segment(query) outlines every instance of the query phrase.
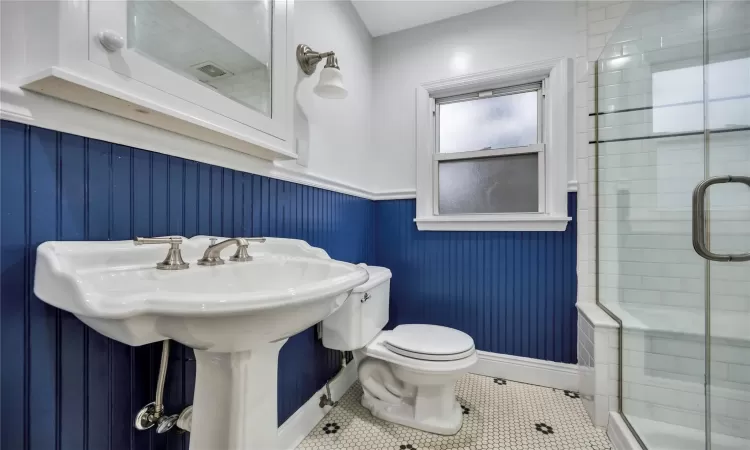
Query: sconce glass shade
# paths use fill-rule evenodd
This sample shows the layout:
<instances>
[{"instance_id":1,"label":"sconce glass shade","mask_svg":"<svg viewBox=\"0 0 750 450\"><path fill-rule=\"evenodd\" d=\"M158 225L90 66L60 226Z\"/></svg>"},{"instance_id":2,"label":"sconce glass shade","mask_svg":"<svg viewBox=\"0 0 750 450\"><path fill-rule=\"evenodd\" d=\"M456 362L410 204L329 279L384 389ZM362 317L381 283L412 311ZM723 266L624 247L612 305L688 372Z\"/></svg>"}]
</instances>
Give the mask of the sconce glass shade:
<instances>
[{"instance_id":1,"label":"sconce glass shade","mask_svg":"<svg viewBox=\"0 0 750 450\"><path fill-rule=\"evenodd\" d=\"M342 99L347 97L348 93L347 89L344 86L342 73L338 68L330 67L325 67L321 72L319 82L312 90L320 97L330 99Z\"/></svg>"}]
</instances>

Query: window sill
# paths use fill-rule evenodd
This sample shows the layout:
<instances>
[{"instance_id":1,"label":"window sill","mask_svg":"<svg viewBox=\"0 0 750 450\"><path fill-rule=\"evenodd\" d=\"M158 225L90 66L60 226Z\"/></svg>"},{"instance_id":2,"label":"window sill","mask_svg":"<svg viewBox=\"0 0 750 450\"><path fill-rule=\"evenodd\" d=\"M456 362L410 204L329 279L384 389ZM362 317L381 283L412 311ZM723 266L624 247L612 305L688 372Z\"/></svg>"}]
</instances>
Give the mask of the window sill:
<instances>
[{"instance_id":1,"label":"window sill","mask_svg":"<svg viewBox=\"0 0 750 450\"><path fill-rule=\"evenodd\" d=\"M564 216L542 216L518 215L500 218L448 216L416 217L414 221L419 231L564 231L571 218Z\"/></svg>"}]
</instances>

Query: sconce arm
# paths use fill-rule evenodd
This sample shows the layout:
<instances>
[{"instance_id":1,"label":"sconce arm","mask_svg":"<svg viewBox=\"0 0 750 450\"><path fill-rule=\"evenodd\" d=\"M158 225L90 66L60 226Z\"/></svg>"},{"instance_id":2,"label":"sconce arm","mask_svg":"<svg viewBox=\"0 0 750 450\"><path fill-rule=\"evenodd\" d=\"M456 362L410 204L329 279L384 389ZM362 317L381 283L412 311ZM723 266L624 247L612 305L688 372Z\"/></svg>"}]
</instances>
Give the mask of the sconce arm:
<instances>
[{"instance_id":1,"label":"sconce arm","mask_svg":"<svg viewBox=\"0 0 750 450\"><path fill-rule=\"evenodd\" d=\"M308 75L312 75L316 69L316 65L325 58L333 57L336 54L332 51L320 53L313 51L310 47L304 44L299 44L297 48L296 56L301 69Z\"/></svg>"}]
</instances>

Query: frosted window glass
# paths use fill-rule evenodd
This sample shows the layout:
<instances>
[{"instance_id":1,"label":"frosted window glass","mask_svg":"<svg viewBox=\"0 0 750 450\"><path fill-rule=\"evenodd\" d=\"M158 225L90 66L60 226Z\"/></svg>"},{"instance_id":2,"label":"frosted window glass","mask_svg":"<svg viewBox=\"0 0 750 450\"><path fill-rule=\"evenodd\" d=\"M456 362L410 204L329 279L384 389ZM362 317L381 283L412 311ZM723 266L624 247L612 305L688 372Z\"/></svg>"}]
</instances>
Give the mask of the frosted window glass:
<instances>
[{"instance_id":1,"label":"frosted window glass","mask_svg":"<svg viewBox=\"0 0 750 450\"><path fill-rule=\"evenodd\" d=\"M538 153L523 154L459 160L443 161L438 162L439 190L439 214L513 213L524 212L538 212Z\"/></svg>"},{"instance_id":2,"label":"frosted window glass","mask_svg":"<svg viewBox=\"0 0 750 450\"><path fill-rule=\"evenodd\" d=\"M704 81L709 98L708 111L708 125L710 129L735 128L750 126L750 58L741 58L709 64L704 78L704 66L700 65L652 73L653 99L653 132L658 133L667 133L704 131Z\"/></svg>"},{"instance_id":3,"label":"frosted window glass","mask_svg":"<svg viewBox=\"0 0 750 450\"><path fill-rule=\"evenodd\" d=\"M439 153L450 153L525 146L537 143L538 91L529 92L453 103L439 104Z\"/></svg>"}]
</instances>

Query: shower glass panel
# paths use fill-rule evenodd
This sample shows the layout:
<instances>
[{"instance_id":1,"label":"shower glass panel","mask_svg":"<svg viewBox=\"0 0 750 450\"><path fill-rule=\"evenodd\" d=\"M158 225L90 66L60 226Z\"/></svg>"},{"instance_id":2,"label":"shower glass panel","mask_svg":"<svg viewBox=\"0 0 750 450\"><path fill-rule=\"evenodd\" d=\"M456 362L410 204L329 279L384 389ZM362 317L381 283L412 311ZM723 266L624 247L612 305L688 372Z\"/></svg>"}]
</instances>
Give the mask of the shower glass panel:
<instances>
[{"instance_id":1,"label":"shower glass panel","mask_svg":"<svg viewBox=\"0 0 750 450\"><path fill-rule=\"evenodd\" d=\"M750 186L738 182L715 184L706 191L704 215L696 216L693 199L694 188L704 180L721 175L750 176L750 1L707 0L703 1L634 2L608 41L596 65L592 140L596 150L597 254L597 301L621 324L619 388L621 395L620 412L645 449L750 449L750 262L720 262L707 260L694 251L693 219L699 216L706 230L702 238L710 251L721 254L750 252Z\"/></svg>"},{"instance_id":2,"label":"shower glass panel","mask_svg":"<svg viewBox=\"0 0 750 450\"><path fill-rule=\"evenodd\" d=\"M708 347L711 364L708 388L709 438L713 449L750 449L750 262L736 262L709 261L708 273L709 312ZM707 102L707 177L726 176L750 176L750 1L707 0L705 5L706 19L705 43L706 47L705 85ZM712 185L707 192L706 238L712 252L720 254L737 254L750 252L750 185L735 182Z\"/></svg>"}]
</instances>

